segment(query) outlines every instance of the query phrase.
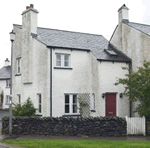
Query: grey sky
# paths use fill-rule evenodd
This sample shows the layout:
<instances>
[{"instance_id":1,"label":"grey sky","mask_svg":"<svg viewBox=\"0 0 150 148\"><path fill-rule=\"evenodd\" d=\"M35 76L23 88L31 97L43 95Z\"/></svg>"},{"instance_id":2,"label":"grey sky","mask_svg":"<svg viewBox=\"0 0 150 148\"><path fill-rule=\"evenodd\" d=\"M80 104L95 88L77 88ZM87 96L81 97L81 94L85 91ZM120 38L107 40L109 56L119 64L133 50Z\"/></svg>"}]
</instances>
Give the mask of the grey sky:
<instances>
[{"instance_id":1,"label":"grey sky","mask_svg":"<svg viewBox=\"0 0 150 148\"><path fill-rule=\"evenodd\" d=\"M10 58L10 51L11 49L9 37L9 33L12 29L12 24L22 24L22 18L21 14L25 9L27 5L34 4L35 9L39 10L38 19L38 26L41 27L57 29L72 31L82 32L96 34L100 34L109 40L115 28L118 23L118 9L125 3L129 10L129 21L133 22L150 24L150 1L148 0L90 0L44 0L40 1L36 0L6 0L1 2L0 16L1 16L1 24L0 49L0 69L4 65L4 61L6 58Z\"/></svg>"}]
</instances>

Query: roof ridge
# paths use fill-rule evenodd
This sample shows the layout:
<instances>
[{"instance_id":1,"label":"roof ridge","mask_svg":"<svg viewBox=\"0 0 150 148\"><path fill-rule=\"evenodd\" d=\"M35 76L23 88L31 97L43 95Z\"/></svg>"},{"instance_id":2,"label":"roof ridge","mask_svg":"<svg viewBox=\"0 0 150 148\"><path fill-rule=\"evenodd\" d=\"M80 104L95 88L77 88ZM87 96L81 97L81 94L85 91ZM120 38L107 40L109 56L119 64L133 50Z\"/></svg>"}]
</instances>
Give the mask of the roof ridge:
<instances>
[{"instance_id":1,"label":"roof ridge","mask_svg":"<svg viewBox=\"0 0 150 148\"><path fill-rule=\"evenodd\" d=\"M97 34L87 33L75 31L71 31L58 29L47 28L41 27L36 27L42 29L53 30L66 32L77 33L91 35L97 36L101 36L103 35ZM13 25L18 26L23 26L18 24L13 24Z\"/></svg>"}]
</instances>

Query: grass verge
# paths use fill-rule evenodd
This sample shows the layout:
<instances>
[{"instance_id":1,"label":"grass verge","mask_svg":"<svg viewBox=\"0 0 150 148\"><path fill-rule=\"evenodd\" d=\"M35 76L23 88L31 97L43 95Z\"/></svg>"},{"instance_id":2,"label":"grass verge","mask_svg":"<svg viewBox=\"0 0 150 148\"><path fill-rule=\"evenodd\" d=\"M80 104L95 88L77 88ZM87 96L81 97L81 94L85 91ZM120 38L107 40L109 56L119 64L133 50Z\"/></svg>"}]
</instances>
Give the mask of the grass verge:
<instances>
[{"instance_id":1,"label":"grass verge","mask_svg":"<svg viewBox=\"0 0 150 148\"><path fill-rule=\"evenodd\" d=\"M11 144L9 145L14 145L22 147L31 148L150 148L150 141L115 141L101 140L103 141L97 140L2 140L4 141L0 141L0 143Z\"/></svg>"}]
</instances>

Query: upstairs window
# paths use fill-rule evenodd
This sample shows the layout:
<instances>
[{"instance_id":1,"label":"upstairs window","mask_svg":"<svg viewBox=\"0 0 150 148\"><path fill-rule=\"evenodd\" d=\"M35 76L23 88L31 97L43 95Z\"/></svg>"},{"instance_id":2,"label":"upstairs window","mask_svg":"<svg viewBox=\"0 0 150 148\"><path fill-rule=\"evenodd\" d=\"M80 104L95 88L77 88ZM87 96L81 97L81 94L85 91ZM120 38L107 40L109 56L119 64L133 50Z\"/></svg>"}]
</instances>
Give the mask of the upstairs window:
<instances>
[{"instance_id":1,"label":"upstairs window","mask_svg":"<svg viewBox=\"0 0 150 148\"><path fill-rule=\"evenodd\" d=\"M17 73L19 73L20 75L21 71L21 58L18 58L17 61Z\"/></svg>"},{"instance_id":2,"label":"upstairs window","mask_svg":"<svg viewBox=\"0 0 150 148\"><path fill-rule=\"evenodd\" d=\"M70 55L68 54L56 54L56 66L59 67L70 67Z\"/></svg>"},{"instance_id":3,"label":"upstairs window","mask_svg":"<svg viewBox=\"0 0 150 148\"><path fill-rule=\"evenodd\" d=\"M8 95L6 95L6 103L5 101L6 105L8 105L10 104L10 96Z\"/></svg>"},{"instance_id":4,"label":"upstairs window","mask_svg":"<svg viewBox=\"0 0 150 148\"><path fill-rule=\"evenodd\" d=\"M10 79L6 80L6 88L9 88L10 86Z\"/></svg>"}]
</instances>

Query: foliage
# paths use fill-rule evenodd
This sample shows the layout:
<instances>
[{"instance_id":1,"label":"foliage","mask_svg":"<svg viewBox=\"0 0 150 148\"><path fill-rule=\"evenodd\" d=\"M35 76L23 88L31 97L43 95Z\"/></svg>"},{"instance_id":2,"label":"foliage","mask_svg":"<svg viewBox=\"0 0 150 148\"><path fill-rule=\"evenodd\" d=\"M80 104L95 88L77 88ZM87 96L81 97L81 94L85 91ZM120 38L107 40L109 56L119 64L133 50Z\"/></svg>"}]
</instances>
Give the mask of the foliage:
<instances>
[{"instance_id":1,"label":"foliage","mask_svg":"<svg viewBox=\"0 0 150 148\"><path fill-rule=\"evenodd\" d=\"M23 105L19 104L14 104L15 107L13 108L12 112L14 116L35 116L36 109L35 109L31 100L30 99L29 97Z\"/></svg>"},{"instance_id":2,"label":"foliage","mask_svg":"<svg viewBox=\"0 0 150 148\"><path fill-rule=\"evenodd\" d=\"M0 94L0 100L1 104L0 104L2 108L3 103L4 95L3 89Z\"/></svg>"},{"instance_id":3,"label":"foliage","mask_svg":"<svg viewBox=\"0 0 150 148\"><path fill-rule=\"evenodd\" d=\"M122 79L118 79L115 85L121 84L125 85L125 90L124 94L128 97L131 102L139 101L139 105L136 107L135 112L139 112L137 113L141 116L145 116L146 117L150 116L150 62L144 61L142 67L138 67L138 68L137 72L130 71L132 72L128 74L126 74L126 78ZM129 70L128 68L124 68L122 69Z\"/></svg>"}]
</instances>

